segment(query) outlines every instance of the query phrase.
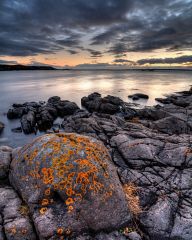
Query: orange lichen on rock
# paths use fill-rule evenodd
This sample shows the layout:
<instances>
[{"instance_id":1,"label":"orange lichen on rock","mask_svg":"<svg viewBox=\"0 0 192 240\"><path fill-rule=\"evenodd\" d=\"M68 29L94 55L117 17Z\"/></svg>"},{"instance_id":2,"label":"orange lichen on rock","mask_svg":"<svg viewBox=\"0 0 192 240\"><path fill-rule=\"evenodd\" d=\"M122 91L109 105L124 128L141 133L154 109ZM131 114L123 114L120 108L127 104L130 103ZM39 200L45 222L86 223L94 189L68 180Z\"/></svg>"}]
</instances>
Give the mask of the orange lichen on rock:
<instances>
[{"instance_id":1,"label":"orange lichen on rock","mask_svg":"<svg viewBox=\"0 0 192 240\"><path fill-rule=\"evenodd\" d=\"M64 232L63 228L59 228L58 227L57 232L58 235L62 235Z\"/></svg>"},{"instance_id":2,"label":"orange lichen on rock","mask_svg":"<svg viewBox=\"0 0 192 240\"><path fill-rule=\"evenodd\" d=\"M76 203L82 201L84 197L87 193L94 195L100 193L103 201L113 195L113 188L111 186L105 186L104 181L105 178L109 178L108 168L106 162L102 161L103 158L110 159L107 151L103 145L93 141L90 138L74 134L56 134L51 136L45 135L46 141L42 141L39 147L30 145L32 151L25 150L25 160L31 169L29 173L29 176L35 179L40 179L45 186L44 195L41 201L41 206L40 213L43 214L46 212L47 208L53 201L50 197L52 190L57 191L61 191L66 197L64 202L69 212L73 211ZM35 143L40 140L35 140L34 143Z\"/></svg>"},{"instance_id":3,"label":"orange lichen on rock","mask_svg":"<svg viewBox=\"0 0 192 240\"><path fill-rule=\"evenodd\" d=\"M130 208L131 213L135 216L136 216L142 212L141 205L140 207L140 202L137 192L138 194L138 190L134 183L128 183L130 184L125 184L123 189L124 189L125 194L127 199L129 210Z\"/></svg>"},{"instance_id":4,"label":"orange lichen on rock","mask_svg":"<svg viewBox=\"0 0 192 240\"><path fill-rule=\"evenodd\" d=\"M12 180L19 184L18 189L26 203L30 206L30 210L34 212L34 220L41 237L46 239L50 238L51 234L54 234L55 239L60 239L64 237L68 239L71 232L74 237L77 234L85 232L92 228L95 232L99 230L118 228L123 224L130 220L130 214L127 206L127 202L122 187L107 149L101 142L91 137L82 136L75 134L47 134L40 137L20 150L12 162L14 166L12 173ZM26 180L22 180L24 176L27 176ZM48 229L47 230L47 226L52 226ZM19 170L21 166L22 171Z\"/></svg>"},{"instance_id":5,"label":"orange lichen on rock","mask_svg":"<svg viewBox=\"0 0 192 240\"><path fill-rule=\"evenodd\" d=\"M73 134L70 134L66 136L62 134L57 134L54 142L54 139L49 140L43 144L43 148L48 148L50 149L49 153L45 152L44 160L48 157L52 159L52 165L46 168L44 167L41 171L43 183L47 185L52 185L55 190L65 191L67 196L71 198L66 199L65 204L70 205L74 204L74 202L82 200L84 195L89 191L91 191L95 194L103 191L104 187L103 183L99 181L98 175L101 169L104 171L103 177L108 178L109 176L107 169L107 165L101 160L103 156L107 156L107 153L102 147L86 138L80 136L78 137ZM111 196L113 190L109 187L108 191L103 193L103 199L107 199L105 198ZM45 195L48 196L51 192L45 192ZM46 206L45 202L43 202L42 206ZM80 154L84 157L79 159ZM72 210L71 206L67 210ZM60 141L57 140L58 136Z\"/></svg>"},{"instance_id":6,"label":"orange lichen on rock","mask_svg":"<svg viewBox=\"0 0 192 240\"><path fill-rule=\"evenodd\" d=\"M42 207L44 208L40 208L39 213L40 211L40 214L44 215L46 213L47 209L47 207Z\"/></svg>"},{"instance_id":7,"label":"orange lichen on rock","mask_svg":"<svg viewBox=\"0 0 192 240\"><path fill-rule=\"evenodd\" d=\"M41 203L42 206L47 206L49 204L49 200L47 199L43 199Z\"/></svg>"}]
</instances>

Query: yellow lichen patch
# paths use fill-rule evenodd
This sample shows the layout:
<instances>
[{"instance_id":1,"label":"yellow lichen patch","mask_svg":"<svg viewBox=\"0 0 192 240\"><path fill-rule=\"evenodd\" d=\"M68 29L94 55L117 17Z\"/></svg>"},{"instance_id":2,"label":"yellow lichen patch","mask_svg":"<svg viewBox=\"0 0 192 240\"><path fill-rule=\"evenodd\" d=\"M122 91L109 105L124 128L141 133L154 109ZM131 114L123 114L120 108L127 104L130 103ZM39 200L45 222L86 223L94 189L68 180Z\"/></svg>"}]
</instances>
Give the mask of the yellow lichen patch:
<instances>
[{"instance_id":1,"label":"yellow lichen patch","mask_svg":"<svg viewBox=\"0 0 192 240\"><path fill-rule=\"evenodd\" d=\"M137 196L138 191L137 187L132 183L128 183L130 184L125 184L123 188L125 193L128 204L129 210L130 210L132 214L136 216L142 212L141 206L140 205L140 201L138 195Z\"/></svg>"},{"instance_id":2,"label":"yellow lichen patch","mask_svg":"<svg viewBox=\"0 0 192 240\"><path fill-rule=\"evenodd\" d=\"M47 199L43 199L41 203L42 206L47 206L49 204L49 200Z\"/></svg>"},{"instance_id":3,"label":"yellow lichen patch","mask_svg":"<svg viewBox=\"0 0 192 240\"><path fill-rule=\"evenodd\" d=\"M74 202L72 198L69 198L65 201L66 205L70 205L74 203L72 202Z\"/></svg>"},{"instance_id":4,"label":"yellow lichen patch","mask_svg":"<svg viewBox=\"0 0 192 240\"><path fill-rule=\"evenodd\" d=\"M39 211L41 215L44 215L46 213L47 209L48 208L44 207L42 209L41 207Z\"/></svg>"},{"instance_id":5,"label":"yellow lichen patch","mask_svg":"<svg viewBox=\"0 0 192 240\"><path fill-rule=\"evenodd\" d=\"M68 212L72 212L74 208L72 207L74 206L68 206Z\"/></svg>"}]
</instances>

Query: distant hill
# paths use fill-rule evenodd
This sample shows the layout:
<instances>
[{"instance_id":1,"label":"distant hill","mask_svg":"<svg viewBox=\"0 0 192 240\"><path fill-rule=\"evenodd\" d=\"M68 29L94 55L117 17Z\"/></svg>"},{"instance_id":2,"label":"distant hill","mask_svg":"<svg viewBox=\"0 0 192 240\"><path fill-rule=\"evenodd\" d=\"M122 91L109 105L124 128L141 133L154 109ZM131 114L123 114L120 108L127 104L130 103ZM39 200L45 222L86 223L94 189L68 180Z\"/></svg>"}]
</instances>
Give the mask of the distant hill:
<instances>
[{"instance_id":1,"label":"distant hill","mask_svg":"<svg viewBox=\"0 0 192 240\"><path fill-rule=\"evenodd\" d=\"M2 66L0 63L0 71L6 71L21 70L56 70L56 68L49 66L36 66L20 65L6 65L2 64Z\"/></svg>"}]
</instances>

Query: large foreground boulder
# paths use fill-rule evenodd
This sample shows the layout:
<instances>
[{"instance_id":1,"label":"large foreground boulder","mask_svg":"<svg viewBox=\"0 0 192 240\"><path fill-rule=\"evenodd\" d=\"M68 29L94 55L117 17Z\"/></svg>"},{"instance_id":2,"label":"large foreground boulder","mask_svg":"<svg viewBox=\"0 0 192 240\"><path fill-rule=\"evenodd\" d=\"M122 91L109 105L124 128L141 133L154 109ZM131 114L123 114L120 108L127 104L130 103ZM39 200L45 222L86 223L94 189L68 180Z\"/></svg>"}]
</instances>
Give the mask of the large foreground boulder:
<instances>
[{"instance_id":1,"label":"large foreground boulder","mask_svg":"<svg viewBox=\"0 0 192 240\"><path fill-rule=\"evenodd\" d=\"M10 177L10 182L19 193L30 208L30 212L37 232L40 239L59 239L59 237L74 236L84 232L93 232L108 231L116 229L128 223L131 219L125 194L123 190L107 150L101 142L93 138L74 134L49 134L38 138L30 144L25 146L15 153L11 164Z\"/></svg>"}]
</instances>

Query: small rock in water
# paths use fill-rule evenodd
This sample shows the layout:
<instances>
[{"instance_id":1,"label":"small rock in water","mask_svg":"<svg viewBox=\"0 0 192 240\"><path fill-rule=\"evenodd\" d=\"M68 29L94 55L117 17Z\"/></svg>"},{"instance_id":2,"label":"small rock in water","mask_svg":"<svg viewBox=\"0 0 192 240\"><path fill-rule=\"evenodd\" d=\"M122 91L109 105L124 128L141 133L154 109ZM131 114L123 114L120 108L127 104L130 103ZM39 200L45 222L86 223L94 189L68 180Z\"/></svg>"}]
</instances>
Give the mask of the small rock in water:
<instances>
[{"instance_id":1,"label":"small rock in water","mask_svg":"<svg viewBox=\"0 0 192 240\"><path fill-rule=\"evenodd\" d=\"M22 128L20 127L15 128L11 129L11 131L17 133L21 133L22 132Z\"/></svg>"},{"instance_id":2,"label":"small rock in water","mask_svg":"<svg viewBox=\"0 0 192 240\"><path fill-rule=\"evenodd\" d=\"M141 93L135 93L137 94L130 95L127 97L132 98L132 100L146 99L150 98L149 97L148 95Z\"/></svg>"},{"instance_id":3,"label":"small rock in water","mask_svg":"<svg viewBox=\"0 0 192 240\"><path fill-rule=\"evenodd\" d=\"M4 125L1 121L0 124L0 134L4 128Z\"/></svg>"}]
</instances>

